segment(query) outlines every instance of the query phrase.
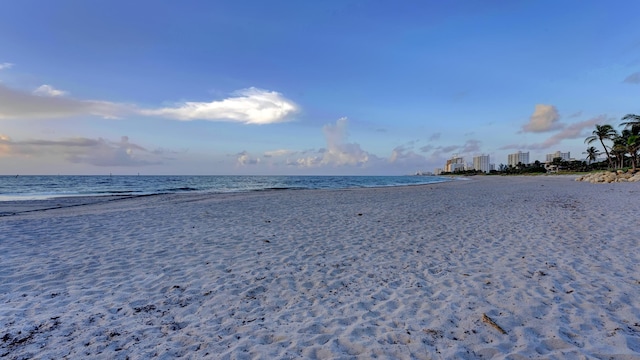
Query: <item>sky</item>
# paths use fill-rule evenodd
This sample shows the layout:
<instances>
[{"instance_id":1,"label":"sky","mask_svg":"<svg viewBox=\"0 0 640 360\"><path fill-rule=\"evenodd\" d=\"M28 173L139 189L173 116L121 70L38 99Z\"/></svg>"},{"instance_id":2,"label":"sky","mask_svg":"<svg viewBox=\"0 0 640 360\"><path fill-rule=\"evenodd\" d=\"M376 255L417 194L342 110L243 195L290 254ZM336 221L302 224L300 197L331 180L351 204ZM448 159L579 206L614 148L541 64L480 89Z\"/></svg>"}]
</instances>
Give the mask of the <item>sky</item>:
<instances>
[{"instance_id":1,"label":"sky","mask_svg":"<svg viewBox=\"0 0 640 360\"><path fill-rule=\"evenodd\" d=\"M598 124L610 124L618 129L623 115L640 112L640 31L632 15L640 12L640 1L399 0L255 1L55 0L0 0L0 174L278 175L401 175L434 170L456 153L471 164L473 156L488 154L495 165L506 164L509 152L530 151L530 160L545 160L546 153L571 152L571 157L584 160L585 139Z\"/></svg>"}]
</instances>

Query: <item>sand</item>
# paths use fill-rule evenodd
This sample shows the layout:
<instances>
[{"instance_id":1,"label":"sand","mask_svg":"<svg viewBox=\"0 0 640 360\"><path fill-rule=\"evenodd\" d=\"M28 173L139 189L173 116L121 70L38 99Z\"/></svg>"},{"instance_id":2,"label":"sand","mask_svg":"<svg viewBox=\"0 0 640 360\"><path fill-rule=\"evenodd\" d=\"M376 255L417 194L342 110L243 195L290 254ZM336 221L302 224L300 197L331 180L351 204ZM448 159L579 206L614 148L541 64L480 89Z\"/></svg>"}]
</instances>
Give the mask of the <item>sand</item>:
<instances>
[{"instance_id":1,"label":"sand","mask_svg":"<svg viewBox=\"0 0 640 360\"><path fill-rule=\"evenodd\" d=\"M332 191L278 191L216 195L161 195L132 198L82 198L0 204L0 302L0 358L13 359L121 359L174 358L249 359L300 358L319 359L386 358L409 359L481 358L528 359L640 359L640 262L639 239L640 183L594 184L573 181L569 176L509 177L494 176L423 186Z\"/></svg>"}]
</instances>

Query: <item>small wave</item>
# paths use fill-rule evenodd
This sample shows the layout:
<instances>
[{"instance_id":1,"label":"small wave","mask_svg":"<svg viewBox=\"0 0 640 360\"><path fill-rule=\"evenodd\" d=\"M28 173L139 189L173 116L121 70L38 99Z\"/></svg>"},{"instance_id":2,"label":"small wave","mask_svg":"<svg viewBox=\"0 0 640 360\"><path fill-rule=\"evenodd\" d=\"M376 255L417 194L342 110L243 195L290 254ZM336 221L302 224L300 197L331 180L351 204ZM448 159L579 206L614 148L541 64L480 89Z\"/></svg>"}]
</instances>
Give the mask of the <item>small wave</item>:
<instances>
[{"instance_id":1,"label":"small wave","mask_svg":"<svg viewBox=\"0 0 640 360\"><path fill-rule=\"evenodd\" d=\"M274 191L293 190L299 190L312 189L309 187L302 187L295 186L291 187L268 187L260 188L240 189L236 189L231 192L242 192L246 191L251 192Z\"/></svg>"},{"instance_id":2,"label":"small wave","mask_svg":"<svg viewBox=\"0 0 640 360\"><path fill-rule=\"evenodd\" d=\"M200 189L189 187L179 187L175 188L171 188L163 190L163 191L168 192L172 192L191 191L197 191Z\"/></svg>"},{"instance_id":3,"label":"small wave","mask_svg":"<svg viewBox=\"0 0 640 360\"><path fill-rule=\"evenodd\" d=\"M136 191L128 190L110 190L106 191L99 191L83 193L79 194L81 195L87 195L95 193L100 194L131 194L136 193Z\"/></svg>"}]
</instances>

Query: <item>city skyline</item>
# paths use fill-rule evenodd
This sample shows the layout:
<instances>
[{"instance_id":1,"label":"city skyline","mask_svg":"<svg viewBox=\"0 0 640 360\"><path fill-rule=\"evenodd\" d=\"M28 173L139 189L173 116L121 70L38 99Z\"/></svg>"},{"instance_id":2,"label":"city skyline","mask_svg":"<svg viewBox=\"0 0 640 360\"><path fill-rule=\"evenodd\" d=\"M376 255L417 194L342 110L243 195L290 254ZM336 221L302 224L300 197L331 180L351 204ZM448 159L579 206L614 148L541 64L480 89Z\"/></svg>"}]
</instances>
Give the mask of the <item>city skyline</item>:
<instances>
[{"instance_id":1,"label":"city skyline","mask_svg":"<svg viewBox=\"0 0 640 360\"><path fill-rule=\"evenodd\" d=\"M632 22L619 21L640 7L634 0L611 5L603 2L492 2L458 1L450 3L409 1L400 3L381 1L274 2L242 1L159 3L148 0L96 2L26 0L4 4L0 21L0 174L133 174L396 175L409 174L442 166L453 153L470 158L485 153L498 165L514 151L530 152L532 159L544 160L546 155L562 149L580 160L587 147L583 142L598 123L618 126L625 113L640 113L640 40Z\"/></svg>"},{"instance_id":2,"label":"city skyline","mask_svg":"<svg viewBox=\"0 0 640 360\"><path fill-rule=\"evenodd\" d=\"M472 163L466 162L464 157L454 153L446 162L443 167L436 167L433 172L437 175L443 172L450 172L472 170L481 171L487 173L498 168L509 166L514 167L520 164L525 165L529 165L537 163L541 165L550 164L557 158L563 161L578 161L582 160L571 157L571 152L563 152L559 150L552 153L547 153L544 160L536 159L532 160L529 156L529 152L523 152L519 151L515 153L508 154L506 162L497 162L500 164L491 161L490 155L482 154L473 156Z\"/></svg>"}]
</instances>

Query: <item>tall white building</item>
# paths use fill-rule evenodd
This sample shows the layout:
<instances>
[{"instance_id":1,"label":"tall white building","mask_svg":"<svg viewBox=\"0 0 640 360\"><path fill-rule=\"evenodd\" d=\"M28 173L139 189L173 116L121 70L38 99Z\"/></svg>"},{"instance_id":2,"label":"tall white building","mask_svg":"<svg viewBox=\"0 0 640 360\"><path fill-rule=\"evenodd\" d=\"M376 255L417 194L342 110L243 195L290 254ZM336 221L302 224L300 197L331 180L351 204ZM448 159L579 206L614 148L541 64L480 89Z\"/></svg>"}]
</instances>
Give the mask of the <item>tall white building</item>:
<instances>
[{"instance_id":1,"label":"tall white building","mask_svg":"<svg viewBox=\"0 0 640 360\"><path fill-rule=\"evenodd\" d=\"M554 152L556 153L546 155L546 163L550 163L554 161L552 160L555 158L560 158L564 161L569 161L570 159L570 152L566 152L566 153L558 151Z\"/></svg>"},{"instance_id":2,"label":"tall white building","mask_svg":"<svg viewBox=\"0 0 640 360\"><path fill-rule=\"evenodd\" d=\"M490 159L489 155L481 155L473 158L473 167L475 170L479 170L483 172L487 173L491 170L490 163Z\"/></svg>"},{"instance_id":3,"label":"tall white building","mask_svg":"<svg viewBox=\"0 0 640 360\"><path fill-rule=\"evenodd\" d=\"M519 162L525 165L529 164L529 152L523 152L519 151L518 153L510 154L508 156L508 165L515 166L517 166Z\"/></svg>"}]
</instances>

